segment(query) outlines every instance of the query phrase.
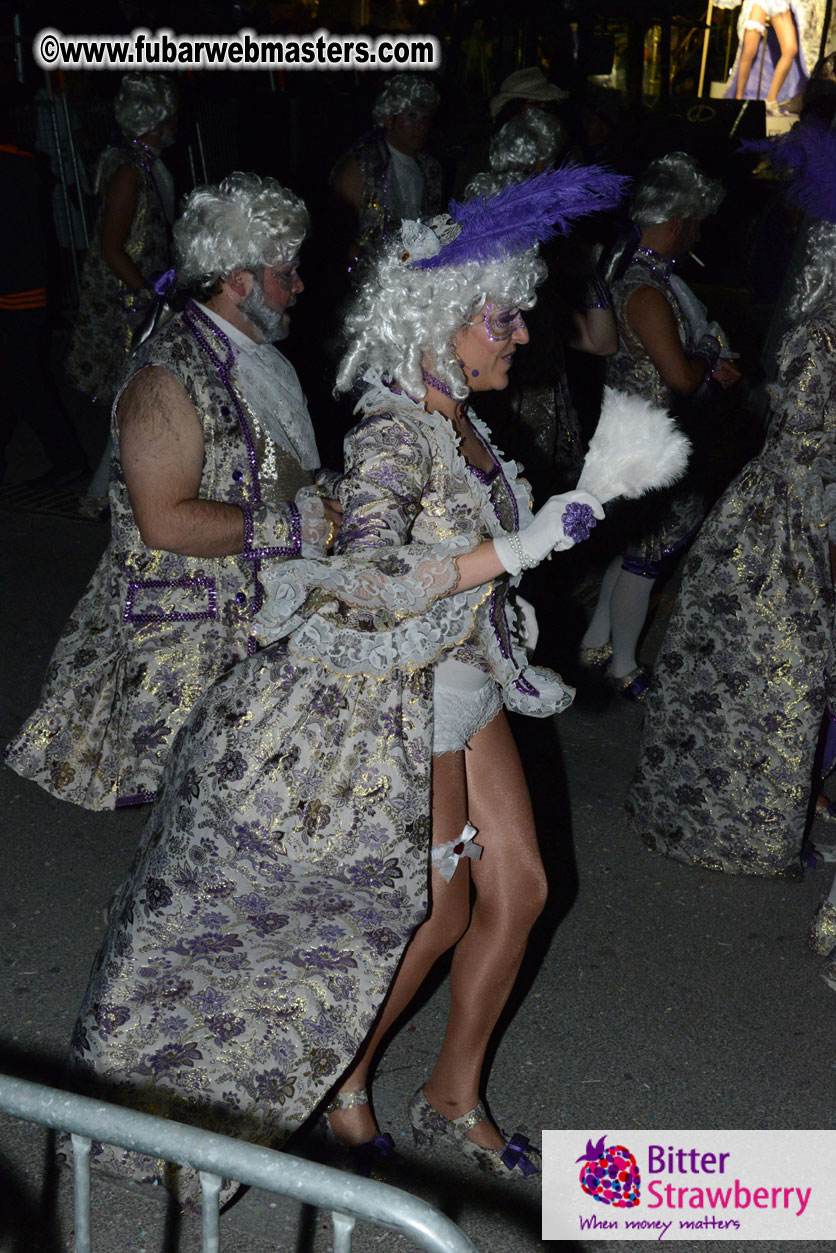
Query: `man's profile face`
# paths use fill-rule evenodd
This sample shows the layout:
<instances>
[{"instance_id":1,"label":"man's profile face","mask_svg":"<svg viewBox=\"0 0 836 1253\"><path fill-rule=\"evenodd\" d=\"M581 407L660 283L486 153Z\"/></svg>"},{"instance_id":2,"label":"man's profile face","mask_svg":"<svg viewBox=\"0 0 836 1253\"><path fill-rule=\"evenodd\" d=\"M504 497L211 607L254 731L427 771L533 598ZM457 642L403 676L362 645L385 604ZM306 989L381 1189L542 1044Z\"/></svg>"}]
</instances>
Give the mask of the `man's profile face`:
<instances>
[{"instance_id":1,"label":"man's profile face","mask_svg":"<svg viewBox=\"0 0 836 1253\"><path fill-rule=\"evenodd\" d=\"M290 316L288 311L295 305L297 296L303 291L304 286L298 272L299 257L285 264L279 263L272 267L265 267L260 274L254 274L252 290L240 303L239 308L268 342L276 342L287 337L290 327Z\"/></svg>"},{"instance_id":2,"label":"man's profile face","mask_svg":"<svg viewBox=\"0 0 836 1253\"><path fill-rule=\"evenodd\" d=\"M384 116L384 127L387 140L391 146L408 155L413 155L423 150L428 138L432 121L432 113L414 107L394 115Z\"/></svg>"}]
</instances>

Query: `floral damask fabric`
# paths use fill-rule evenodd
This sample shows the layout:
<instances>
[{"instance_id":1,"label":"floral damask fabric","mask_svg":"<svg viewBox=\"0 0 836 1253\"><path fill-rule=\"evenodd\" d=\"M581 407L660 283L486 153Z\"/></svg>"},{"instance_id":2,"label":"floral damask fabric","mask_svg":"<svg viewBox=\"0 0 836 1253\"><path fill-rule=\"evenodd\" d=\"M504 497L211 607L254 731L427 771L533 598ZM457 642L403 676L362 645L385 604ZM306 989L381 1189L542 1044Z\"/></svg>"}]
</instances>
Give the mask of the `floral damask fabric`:
<instances>
[{"instance_id":1,"label":"floral damask fabric","mask_svg":"<svg viewBox=\"0 0 836 1253\"><path fill-rule=\"evenodd\" d=\"M345 508L340 554L332 561L294 560L270 574L259 629L271 645L237 665L211 688L179 734L131 876L119 896L78 1020L72 1059L96 1087L121 1101L263 1142L277 1143L303 1122L348 1067L382 1002L404 947L427 907L434 657L454 653L492 673L545 714L572 700L554 674L523 669L498 628L507 578L474 593L457 591L454 558L527 508L525 487L511 466L498 460L493 488L472 475L458 452L451 424L379 388L372 400L389 411L369 410L347 441L347 472L339 490ZM100 1165L132 1177L159 1177L160 1164L107 1148L98 1150ZM341 631L352 645L332 651ZM530 695L543 674L544 694Z\"/></svg>"},{"instance_id":2,"label":"floral damask fabric","mask_svg":"<svg viewBox=\"0 0 836 1253\"><path fill-rule=\"evenodd\" d=\"M205 456L199 495L249 508L253 526L249 551L223 558L195 558L147 548L139 534L121 468L118 423L112 422L111 539L87 590L67 622L49 664L39 704L7 749L7 764L58 797L95 810L153 799L170 744L188 713L216 677L257 646L253 620L261 600L261 571L302 549L295 496L313 479L287 452L270 441L236 387L235 367L209 319L193 303L134 355L131 376L149 364L167 369L184 387L203 425ZM231 367L229 387L222 385L218 364Z\"/></svg>"},{"instance_id":3,"label":"floral damask fabric","mask_svg":"<svg viewBox=\"0 0 836 1253\"><path fill-rule=\"evenodd\" d=\"M774 418L763 451L750 462L711 512L687 561L679 596L657 664L649 696L637 772L628 795L628 810L648 846L681 862L732 873L772 876L798 874L818 736L834 675L834 600L827 539L836 535L836 309L832 304L793 330L782 344L779 380L773 387Z\"/></svg>"}]
</instances>

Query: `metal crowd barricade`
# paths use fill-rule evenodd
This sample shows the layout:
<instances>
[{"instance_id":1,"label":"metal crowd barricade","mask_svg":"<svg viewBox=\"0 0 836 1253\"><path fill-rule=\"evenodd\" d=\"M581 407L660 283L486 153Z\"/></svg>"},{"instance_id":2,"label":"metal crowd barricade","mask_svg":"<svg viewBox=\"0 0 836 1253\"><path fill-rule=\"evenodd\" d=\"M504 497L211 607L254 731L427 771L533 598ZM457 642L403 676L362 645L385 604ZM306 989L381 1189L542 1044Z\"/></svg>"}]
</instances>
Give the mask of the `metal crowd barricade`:
<instances>
[{"instance_id":1,"label":"metal crowd barricade","mask_svg":"<svg viewBox=\"0 0 836 1253\"><path fill-rule=\"evenodd\" d=\"M344 1173L336 1169L205 1130L12 1077L0 1076L0 1112L71 1134L74 1152L75 1253L91 1253L90 1152L92 1139L132 1149L200 1170L202 1192L202 1253L220 1253L219 1194L223 1177L332 1211L334 1231L333 1253L351 1253L353 1229L357 1218L408 1235L419 1248L434 1253L477 1253L474 1245L453 1222L428 1203L390 1185Z\"/></svg>"}]
</instances>

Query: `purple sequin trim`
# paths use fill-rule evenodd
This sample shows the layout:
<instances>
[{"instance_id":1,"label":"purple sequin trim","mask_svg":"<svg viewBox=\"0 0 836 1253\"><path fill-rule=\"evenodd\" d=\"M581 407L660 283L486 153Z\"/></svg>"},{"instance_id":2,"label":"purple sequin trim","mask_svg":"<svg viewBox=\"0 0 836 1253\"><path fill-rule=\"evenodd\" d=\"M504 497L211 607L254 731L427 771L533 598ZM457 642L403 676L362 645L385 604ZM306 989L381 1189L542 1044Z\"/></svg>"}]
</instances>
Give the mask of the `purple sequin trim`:
<instances>
[{"instance_id":1,"label":"purple sequin trim","mask_svg":"<svg viewBox=\"0 0 836 1253\"><path fill-rule=\"evenodd\" d=\"M123 622L138 625L167 622L187 622L217 619L218 601L215 577L199 575L187 576L174 580L157 579L135 580L129 581L123 617ZM155 591L197 588L206 590L208 607L205 611L159 613L142 612L134 613L133 607L136 593L142 590Z\"/></svg>"},{"instance_id":2,"label":"purple sequin trim","mask_svg":"<svg viewBox=\"0 0 836 1253\"><path fill-rule=\"evenodd\" d=\"M566 535L576 543L581 542L588 539L591 531L597 524L597 520L590 505L576 501L572 501L567 506L563 513L561 521Z\"/></svg>"},{"instance_id":3,"label":"purple sequin trim","mask_svg":"<svg viewBox=\"0 0 836 1253\"><path fill-rule=\"evenodd\" d=\"M183 320L203 350L214 364L218 377L234 408L245 444L252 478L254 503L261 503L262 499L254 439L244 410L230 379L230 373L235 361L235 354L229 339L217 324L193 301L189 301L183 314ZM224 347L226 355L223 359L208 340L207 331Z\"/></svg>"},{"instance_id":4,"label":"purple sequin trim","mask_svg":"<svg viewBox=\"0 0 836 1253\"><path fill-rule=\"evenodd\" d=\"M489 616L502 656L507 660L511 654L506 642L505 638L499 628L498 616L499 600L497 589L494 587L491 593L491 598ZM504 596L503 598L502 609L503 621L506 627L507 633L507 620L504 613L505 607Z\"/></svg>"},{"instance_id":5,"label":"purple sequin trim","mask_svg":"<svg viewBox=\"0 0 836 1253\"><path fill-rule=\"evenodd\" d=\"M492 483L499 473L499 466L496 462L491 470L486 472L475 466L469 465L470 472L481 482L486 486Z\"/></svg>"},{"instance_id":6,"label":"purple sequin trim","mask_svg":"<svg viewBox=\"0 0 836 1253\"><path fill-rule=\"evenodd\" d=\"M514 686L521 692L525 694L536 698L540 696L539 690L535 687L526 679L521 674L514 682Z\"/></svg>"},{"instance_id":7,"label":"purple sequin trim","mask_svg":"<svg viewBox=\"0 0 836 1253\"><path fill-rule=\"evenodd\" d=\"M254 524L252 508L246 504L241 506L244 517L244 536L243 557L256 562L268 557L280 556L289 557L297 557L301 555L302 540L301 519L298 507L292 502L287 502L290 514L291 542L289 546L271 546L253 547L254 535Z\"/></svg>"},{"instance_id":8,"label":"purple sequin trim","mask_svg":"<svg viewBox=\"0 0 836 1253\"><path fill-rule=\"evenodd\" d=\"M145 791L123 797L118 797L115 802L115 808L119 808L128 807L141 804L153 803L156 799L156 792Z\"/></svg>"}]
</instances>

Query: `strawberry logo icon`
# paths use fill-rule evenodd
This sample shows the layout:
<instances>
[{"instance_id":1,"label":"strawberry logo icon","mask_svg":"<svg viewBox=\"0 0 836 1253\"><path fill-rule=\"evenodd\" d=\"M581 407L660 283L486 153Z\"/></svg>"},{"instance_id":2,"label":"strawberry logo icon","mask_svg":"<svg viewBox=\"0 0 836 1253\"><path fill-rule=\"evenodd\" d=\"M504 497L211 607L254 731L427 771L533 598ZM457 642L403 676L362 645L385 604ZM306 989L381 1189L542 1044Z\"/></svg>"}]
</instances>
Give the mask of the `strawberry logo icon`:
<instances>
[{"instance_id":1,"label":"strawberry logo icon","mask_svg":"<svg viewBox=\"0 0 836 1253\"><path fill-rule=\"evenodd\" d=\"M606 1146L606 1135L602 1135L596 1145L588 1139L586 1152L576 1160L583 1163L579 1178L582 1190L599 1202L618 1208L631 1208L640 1204L640 1173L635 1157L626 1147L619 1145Z\"/></svg>"}]
</instances>

